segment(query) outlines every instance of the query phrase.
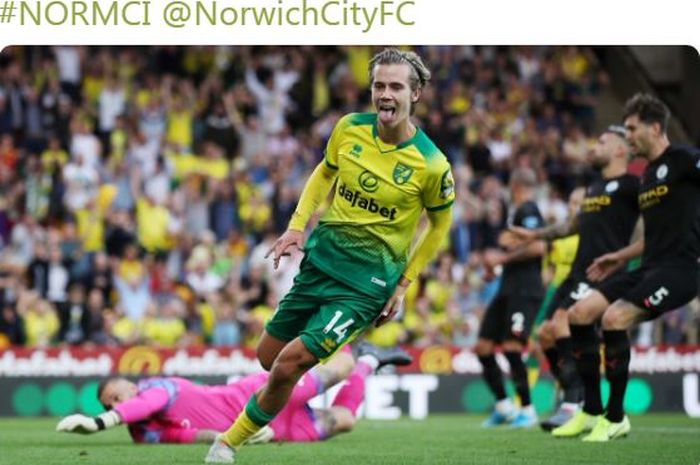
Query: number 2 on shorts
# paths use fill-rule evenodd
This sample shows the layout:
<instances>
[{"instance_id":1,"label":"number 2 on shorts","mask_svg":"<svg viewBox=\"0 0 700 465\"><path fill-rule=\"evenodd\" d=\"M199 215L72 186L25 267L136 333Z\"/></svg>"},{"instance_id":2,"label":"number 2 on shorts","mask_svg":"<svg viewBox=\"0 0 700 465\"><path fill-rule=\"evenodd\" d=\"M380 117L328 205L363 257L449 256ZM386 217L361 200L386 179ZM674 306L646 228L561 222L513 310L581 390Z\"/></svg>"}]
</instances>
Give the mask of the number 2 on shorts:
<instances>
[{"instance_id":1,"label":"number 2 on shorts","mask_svg":"<svg viewBox=\"0 0 700 465\"><path fill-rule=\"evenodd\" d=\"M355 321L353 319L349 319L343 323L337 326L335 326L338 322L342 316L342 311L336 311L334 317L330 321L325 327L323 331L324 333L328 333L332 330L337 335L336 342L339 343L345 338L347 332L347 328Z\"/></svg>"},{"instance_id":2,"label":"number 2 on shorts","mask_svg":"<svg viewBox=\"0 0 700 465\"><path fill-rule=\"evenodd\" d=\"M518 334L522 333L524 329L525 319L524 314L520 312L517 312L513 314L512 313L511 322L512 320L511 331L514 334Z\"/></svg>"}]
</instances>

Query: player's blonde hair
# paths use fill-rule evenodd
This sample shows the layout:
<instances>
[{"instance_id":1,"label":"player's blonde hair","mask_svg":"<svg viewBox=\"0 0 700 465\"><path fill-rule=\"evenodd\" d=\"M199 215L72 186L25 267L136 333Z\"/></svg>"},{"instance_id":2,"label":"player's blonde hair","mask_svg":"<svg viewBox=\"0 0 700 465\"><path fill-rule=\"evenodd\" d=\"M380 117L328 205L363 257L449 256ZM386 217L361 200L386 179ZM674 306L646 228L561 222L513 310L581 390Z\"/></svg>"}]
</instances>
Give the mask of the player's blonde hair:
<instances>
[{"instance_id":1,"label":"player's blonde hair","mask_svg":"<svg viewBox=\"0 0 700 465\"><path fill-rule=\"evenodd\" d=\"M374 79L374 68L378 65L403 64L408 64L410 69L410 86L412 91L423 88L427 84L431 77L431 73L428 69L419 55L411 51L402 51L396 48L386 48L375 55L369 62L368 71L371 83Z\"/></svg>"}]
</instances>

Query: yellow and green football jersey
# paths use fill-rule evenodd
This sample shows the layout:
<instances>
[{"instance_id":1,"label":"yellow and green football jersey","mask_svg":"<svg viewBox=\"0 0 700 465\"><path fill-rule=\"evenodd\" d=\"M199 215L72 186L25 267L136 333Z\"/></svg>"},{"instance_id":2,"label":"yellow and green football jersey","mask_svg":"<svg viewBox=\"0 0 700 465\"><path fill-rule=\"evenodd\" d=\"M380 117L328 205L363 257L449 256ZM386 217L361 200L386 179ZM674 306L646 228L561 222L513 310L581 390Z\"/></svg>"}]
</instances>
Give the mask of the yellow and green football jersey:
<instances>
[{"instance_id":1,"label":"yellow and green football jersey","mask_svg":"<svg viewBox=\"0 0 700 465\"><path fill-rule=\"evenodd\" d=\"M446 158L422 130L418 129L412 138L398 145L385 144L378 136L375 113L348 114L338 122L327 145L325 159L327 166L338 172L333 201L306 243L307 255L314 265L326 273L365 293L378 296L390 295L406 266L409 250L423 209L434 211L448 208L454 201L454 183L449 163Z\"/></svg>"}]
</instances>

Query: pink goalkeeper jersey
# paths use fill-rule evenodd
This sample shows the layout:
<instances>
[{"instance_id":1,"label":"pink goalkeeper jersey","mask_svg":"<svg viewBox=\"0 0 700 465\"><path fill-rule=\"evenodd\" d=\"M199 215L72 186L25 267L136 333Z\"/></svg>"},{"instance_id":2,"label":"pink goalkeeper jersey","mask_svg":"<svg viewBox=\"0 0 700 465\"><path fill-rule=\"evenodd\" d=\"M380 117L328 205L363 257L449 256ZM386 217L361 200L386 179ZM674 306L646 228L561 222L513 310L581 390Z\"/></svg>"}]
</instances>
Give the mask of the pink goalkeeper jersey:
<instances>
[{"instance_id":1,"label":"pink goalkeeper jersey","mask_svg":"<svg viewBox=\"0 0 700 465\"><path fill-rule=\"evenodd\" d=\"M229 385L207 386L195 384L188 380L174 377L145 379L138 383L138 395L118 405L114 409L129 426L129 430L135 442L146 442L150 443L169 442L187 443L194 441L197 431L201 429L224 431L233 423L251 396L267 381L268 373L251 375ZM323 435L307 402L321 391L317 377L311 373L307 373L295 388L288 404L270 424L275 433L274 440L287 441L312 441L321 439Z\"/></svg>"}]
</instances>

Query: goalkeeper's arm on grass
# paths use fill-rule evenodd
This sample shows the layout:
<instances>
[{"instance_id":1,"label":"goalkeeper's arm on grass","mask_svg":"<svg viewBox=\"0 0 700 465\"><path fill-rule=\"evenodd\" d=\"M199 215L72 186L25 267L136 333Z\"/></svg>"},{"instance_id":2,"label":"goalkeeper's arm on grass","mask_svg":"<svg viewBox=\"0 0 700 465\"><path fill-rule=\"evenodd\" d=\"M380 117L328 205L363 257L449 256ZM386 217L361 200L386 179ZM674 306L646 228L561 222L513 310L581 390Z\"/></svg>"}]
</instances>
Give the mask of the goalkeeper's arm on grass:
<instances>
[{"instance_id":1,"label":"goalkeeper's arm on grass","mask_svg":"<svg viewBox=\"0 0 700 465\"><path fill-rule=\"evenodd\" d=\"M131 431L135 442L164 443L190 443L197 442L210 443L220 432L213 430L174 427L170 426L167 428L149 432L157 434L134 434L136 431ZM91 434L123 424L121 417L116 411L110 410L99 415L92 417L81 414L74 414L66 417L61 420L56 427L56 431L61 432L67 432L81 434Z\"/></svg>"},{"instance_id":2,"label":"goalkeeper's arm on grass","mask_svg":"<svg viewBox=\"0 0 700 465\"><path fill-rule=\"evenodd\" d=\"M81 414L73 414L62 419L56 426L56 431L61 432L69 432L81 434L90 434L117 426L122 423L122 419L117 412L112 409L97 416L92 417Z\"/></svg>"}]
</instances>

